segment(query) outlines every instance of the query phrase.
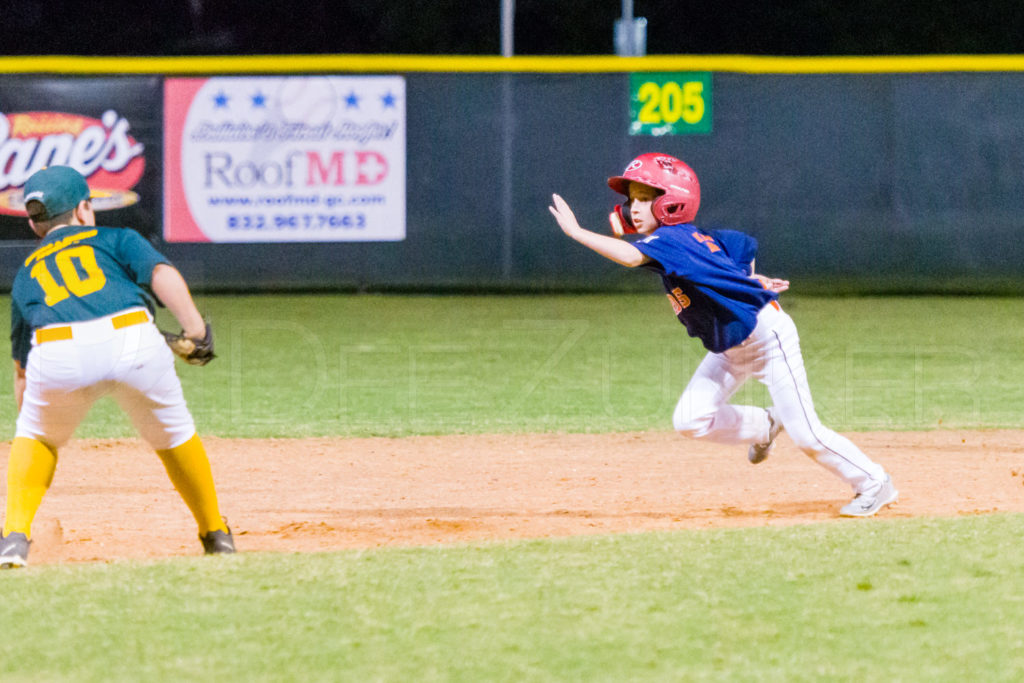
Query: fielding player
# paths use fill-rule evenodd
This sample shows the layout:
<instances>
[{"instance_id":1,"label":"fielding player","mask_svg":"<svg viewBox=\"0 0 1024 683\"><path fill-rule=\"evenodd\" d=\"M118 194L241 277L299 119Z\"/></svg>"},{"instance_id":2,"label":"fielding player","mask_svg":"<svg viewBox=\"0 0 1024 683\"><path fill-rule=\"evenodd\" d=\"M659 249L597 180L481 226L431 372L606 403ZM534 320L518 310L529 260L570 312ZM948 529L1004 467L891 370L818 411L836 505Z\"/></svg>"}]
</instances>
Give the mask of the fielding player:
<instances>
[{"instance_id":1,"label":"fielding player","mask_svg":"<svg viewBox=\"0 0 1024 683\"><path fill-rule=\"evenodd\" d=\"M814 410L795 325L778 303L778 294L788 289L789 282L755 274L756 239L730 230L703 231L692 224L700 204L700 188L696 174L685 163L670 155L651 153L634 158L622 175L609 178L609 187L627 197L625 207L617 205L609 218L617 237L636 232L640 238L634 243L582 229L564 198L554 194L551 211L565 234L601 255L626 267L643 267L659 274L675 314L691 336L700 338L708 352L678 402L673 415L674 429L687 436L727 444L747 444L750 463L758 464L768 457L783 427L801 450L852 487L856 497L839 511L842 516L868 517L897 500L898 494L888 474L848 440L822 425ZM770 409L729 404L729 400L750 376L767 385L773 404Z\"/></svg>"},{"instance_id":2,"label":"fielding player","mask_svg":"<svg viewBox=\"0 0 1024 683\"><path fill-rule=\"evenodd\" d=\"M6 509L0 548L0 568L23 567L27 561L32 521L53 478L58 453L96 400L110 394L131 419L138 432L158 453L172 482L194 516L205 554L234 553L233 537L220 513L209 461L185 401L174 366L174 356L154 322L152 292L173 314L194 346L190 363L203 364L213 357L212 333L195 306L184 279L172 265L134 230L97 226L87 181L71 167L53 166L33 174L25 184L24 195L30 226L41 240L17 273L12 290L11 333L18 418L8 463ZM132 520L118 520L127 527Z\"/></svg>"}]
</instances>

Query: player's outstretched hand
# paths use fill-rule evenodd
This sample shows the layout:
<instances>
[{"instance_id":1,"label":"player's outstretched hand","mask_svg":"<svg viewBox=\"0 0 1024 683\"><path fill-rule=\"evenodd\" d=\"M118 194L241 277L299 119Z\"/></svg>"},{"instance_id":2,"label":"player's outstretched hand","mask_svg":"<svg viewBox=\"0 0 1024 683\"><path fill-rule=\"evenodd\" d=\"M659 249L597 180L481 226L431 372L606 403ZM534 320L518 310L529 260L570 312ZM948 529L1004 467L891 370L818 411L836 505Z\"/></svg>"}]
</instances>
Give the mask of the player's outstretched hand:
<instances>
[{"instance_id":1,"label":"player's outstretched hand","mask_svg":"<svg viewBox=\"0 0 1024 683\"><path fill-rule=\"evenodd\" d=\"M567 202L557 193L552 195L554 205L549 207L549 211L553 214L562 230L567 235L572 237L582 229Z\"/></svg>"},{"instance_id":2,"label":"player's outstretched hand","mask_svg":"<svg viewBox=\"0 0 1024 683\"><path fill-rule=\"evenodd\" d=\"M764 288L776 293L781 293L789 289L790 283L788 280L773 278L757 274L755 274L754 278L760 281Z\"/></svg>"}]
</instances>

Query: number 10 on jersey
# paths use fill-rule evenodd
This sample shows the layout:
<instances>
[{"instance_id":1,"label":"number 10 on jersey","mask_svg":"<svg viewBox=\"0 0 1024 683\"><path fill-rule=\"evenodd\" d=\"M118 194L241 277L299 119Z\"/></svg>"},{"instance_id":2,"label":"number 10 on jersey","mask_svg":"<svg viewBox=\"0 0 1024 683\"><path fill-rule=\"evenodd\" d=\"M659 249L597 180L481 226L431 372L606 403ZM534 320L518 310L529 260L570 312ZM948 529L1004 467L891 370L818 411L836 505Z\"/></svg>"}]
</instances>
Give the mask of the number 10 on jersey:
<instances>
[{"instance_id":1,"label":"number 10 on jersey","mask_svg":"<svg viewBox=\"0 0 1024 683\"><path fill-rule=\"evenodd\" d=\"M635 73L630 75L630 135L649 135L710 134L712 129L712 80L710 72L693 72L689 73Z\"/></svg>"}]
</instances>

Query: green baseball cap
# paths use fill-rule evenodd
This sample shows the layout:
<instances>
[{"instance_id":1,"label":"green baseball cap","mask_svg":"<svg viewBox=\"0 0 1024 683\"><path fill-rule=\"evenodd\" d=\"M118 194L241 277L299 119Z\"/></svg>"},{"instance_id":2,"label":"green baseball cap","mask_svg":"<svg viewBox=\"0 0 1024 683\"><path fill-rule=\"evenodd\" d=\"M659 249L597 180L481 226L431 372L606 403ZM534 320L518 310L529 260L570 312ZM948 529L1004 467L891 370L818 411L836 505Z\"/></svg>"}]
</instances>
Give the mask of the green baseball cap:
<instances>
[{"instance_id":1,"label":"green baseball cap","mask_svg":"<svg viewBox=\"0 0 1024 683\"><path fill-rule=\"evenodd\" d=\"M24 204L27 211L29 202L38 202L43 206L44 212L30 212L30 216L35 220L47 220L74 209L83 200L90 199L90 190L84 177L76 170L67 166L49 166L33 174L24 185L23 194Z\"/></svg>"}]
</instances>

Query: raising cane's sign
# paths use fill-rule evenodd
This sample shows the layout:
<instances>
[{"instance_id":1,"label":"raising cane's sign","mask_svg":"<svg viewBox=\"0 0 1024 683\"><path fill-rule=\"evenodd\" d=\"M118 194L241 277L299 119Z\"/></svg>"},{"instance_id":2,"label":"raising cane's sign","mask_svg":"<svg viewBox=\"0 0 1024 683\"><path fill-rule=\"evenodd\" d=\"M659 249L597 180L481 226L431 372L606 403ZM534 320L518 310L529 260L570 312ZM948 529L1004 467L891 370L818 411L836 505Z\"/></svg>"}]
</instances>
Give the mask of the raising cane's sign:
<instances>
[{"instance_id":1,"label":"raising cane's sign","mask_svg":"<svg viewBox=\"0 0 1024 683\"><path fill-rule=\"evenodd\" d=\"M138 202L140 196L133 190L145 171L144 145L131 137L129 120L113 109L109 109L98 119L72 113L52 111L0 112L0 214L23 216L25 212L21 188L32 174L46 166L65 165L73 167L85 176L91 188L97 195L93 200L94 210L101 211L126 207Z\"/></svg>"}]
</instances>

